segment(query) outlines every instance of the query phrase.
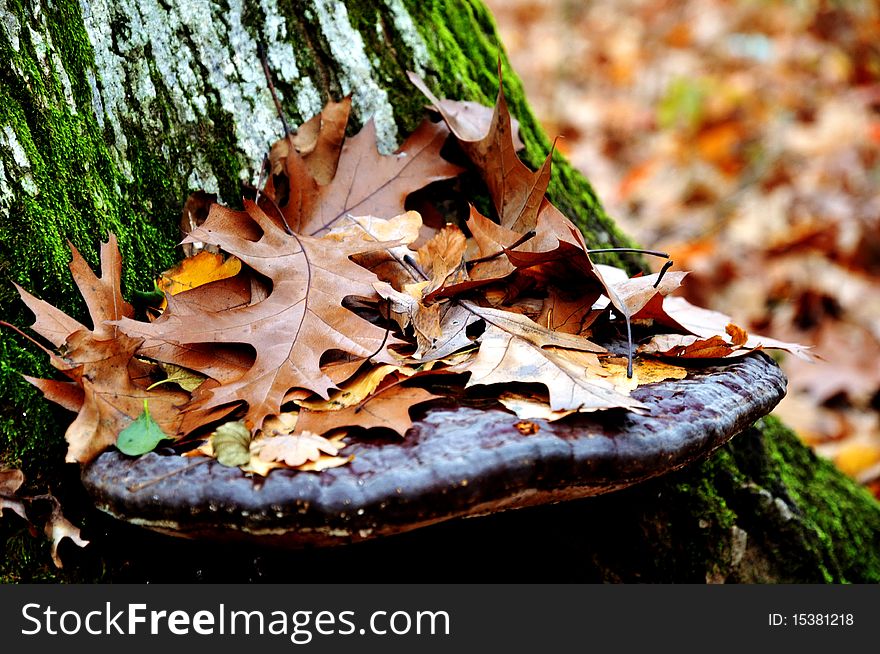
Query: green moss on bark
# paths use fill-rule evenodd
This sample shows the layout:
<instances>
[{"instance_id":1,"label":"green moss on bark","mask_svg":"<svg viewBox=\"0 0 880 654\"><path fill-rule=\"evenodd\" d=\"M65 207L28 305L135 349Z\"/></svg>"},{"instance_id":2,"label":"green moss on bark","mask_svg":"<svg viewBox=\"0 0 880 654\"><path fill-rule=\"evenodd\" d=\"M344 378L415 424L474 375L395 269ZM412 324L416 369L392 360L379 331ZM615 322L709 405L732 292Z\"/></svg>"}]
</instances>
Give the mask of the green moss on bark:
<instances>
[{"instance_id":1,"label":"green moss on bark","mask_svg":"<svg viewBox=\"0 0 880 654\"><path fill-rule=\"evenodd\" d=\"M492 16L479 0L406 0L405 4L422 33L431 53L432 70L428 71L428 82L439 96L476 101L490 106L494 104L498 86L497 66L500 59L506 97L511 112L520 122L520 133L526 148L523 158L534 170L541 166L552 145L529 107L521 82L511 67L499 39ZM560 210L580 226L590 247L633 247L635 243L620 231L605 211L587 179L575 169L559 153L554 153L553 161L554 167L548 195ZM644 268L644 261L638 256L603 255L596 260L609 264L624 266L632 272Z\"/></svg>"},{"instance_id":2,"label":"green moss on bark","mask_svg":"<svg viewBox=\"0 0 880 654\"><path fill-rule=\"evenodd\" d=\"M794 433L770 416L744 432L706 461L632 492L639 496L627 498L635 506L652 497L636 519L649 533L648 542L655 542L653 564L656 570L679 569L677 576L654 578L659 581L714 581L764 583L880 582L880 505L868 492L802 444ZM617 519L624 521L631 517L621 505ZM613 571L624 563L615 560L607 568Z\"/></svg>"}]
</instances>

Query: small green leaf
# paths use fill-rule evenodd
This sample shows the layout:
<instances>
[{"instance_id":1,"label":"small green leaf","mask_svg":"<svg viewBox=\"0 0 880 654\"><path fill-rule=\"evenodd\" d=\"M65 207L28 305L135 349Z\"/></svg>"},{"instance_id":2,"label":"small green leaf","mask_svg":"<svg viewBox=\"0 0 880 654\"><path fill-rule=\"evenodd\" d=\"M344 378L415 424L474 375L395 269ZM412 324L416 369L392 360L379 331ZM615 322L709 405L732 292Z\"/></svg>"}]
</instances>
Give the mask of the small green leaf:
<instances>
[{"instance_id":1,"label":"small green leaf","mask_svg":"<svg viewBox=\"0 0 880 654\"><path fill-rule=\"evenodd\" d=\"M240 421L222 424L212 435L211 442L216 460L224 466L233 467L244 465L250 462L250 453L249 446L252 438L250 430Z\"/></svg>"},{"instance_id":2,"label":"small green leaf","mask_svg":"<svg viewBox=\"0 0 880 654\"><path fill-rule=\"evenodd\" d=\"M138 456L154 450L160 441L168 438L159 425L150 417L147 400L144 400L144 412L133 422L119 433L116 444L118 449L123 453L130 456Z\"/></svg>"}]
</instances>

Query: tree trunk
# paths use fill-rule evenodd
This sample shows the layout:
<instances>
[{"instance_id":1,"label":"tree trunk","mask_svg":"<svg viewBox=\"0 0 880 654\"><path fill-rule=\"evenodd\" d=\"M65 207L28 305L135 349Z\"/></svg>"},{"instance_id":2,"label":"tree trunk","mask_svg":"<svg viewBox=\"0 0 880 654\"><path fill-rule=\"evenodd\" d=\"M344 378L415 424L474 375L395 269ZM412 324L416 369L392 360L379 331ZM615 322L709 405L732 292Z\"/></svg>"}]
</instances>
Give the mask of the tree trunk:
<instances>
[{"instance_id":1,"label":"tree trunk","mask_svg":"<svg viewBox=\"0 0 880 654\"><path fill-rule=\"evenodd\" d=\"M550 149L503 54L488 10L476 0L375 0L345 4L328 0L117 0L0 0L0 124L0 296L4 319L21 326L31 320L10 283L14 281L79 318L85 314L67 269L69 239L93 265L97 263L97 241L111 231L118 235L124 259L124 292L147 291L157 272L172 265L182 202L194 189L217 193L223 203L238 205L243 186L256 184L263 155L282 130L256 53L262 43L289 121L294 125L316 113L327 99L352 94L356 123L374 117L383 150L391 151L422 117L424 101L406 81L405 70L419 72L440 96L492 104L497 88L496 64L500 56L511 113L520 120L526 162L536 167ZM24 468L33 488L53 488L94 543L87 550L63 549L68 564L62 573L49 568L48 545L29 536L19 519L3 516L0 531L8 540L0 574L5 580L113 580L276 579L274 570L296 571L329 565L331 578L386 580L411 576L413 563L428 563L418 578L691 581L880 581L880 510L871 497L807 451L785 428L766 420L702 464L612 496L437 527L377 543L328 552L288 554L243 551L233 572L222 557L206 560L202 549L119 525L90 509L79 491L77 472L63 465L63 430L70 417L50 408L18 374L48 375L43 355L6 329L0 332L1 465ZM604 212L587 181L557 155L549 196L560 209L579 223L593 247L630 244ZM545 568L548 560L567 561L566 567Z\"/></svg>"}]
</instances>

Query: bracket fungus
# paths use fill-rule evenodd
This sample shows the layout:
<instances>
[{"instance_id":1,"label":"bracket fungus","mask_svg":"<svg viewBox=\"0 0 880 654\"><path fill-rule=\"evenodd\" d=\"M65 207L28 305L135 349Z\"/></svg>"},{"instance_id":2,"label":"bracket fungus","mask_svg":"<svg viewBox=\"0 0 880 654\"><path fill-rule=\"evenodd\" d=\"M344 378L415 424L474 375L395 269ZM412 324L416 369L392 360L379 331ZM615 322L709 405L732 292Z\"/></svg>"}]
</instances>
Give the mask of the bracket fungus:
<instances>
[{"instance_id":1,"label":"bracket fungus","mask_svg":"<svg viewBox=\"0 0 880 654\"><path fill-rule=\"evenodd\" d=\"M193 459L152 453L133 459L109 450L83 469L82 482L100 509L120 519L164 533L191 538L246 540L285 546L338 545L407 531L446 520L580 498L618 490L679 468L706 456L773 409L785 394L786 379L777 364L759 351L722 366L692 369L686 378L645 385L633 391L633 396L649 408L645 416L618 410L573 416L559 422L531 421L531 429L517 429L517 417L500 409L459 406L432 408L414 424L404 441L365 441L351 444L352 464L316 474L284 469L275 470L265 478L248 477L211 459L193 464Z\"/></svg>"}]
</instances>

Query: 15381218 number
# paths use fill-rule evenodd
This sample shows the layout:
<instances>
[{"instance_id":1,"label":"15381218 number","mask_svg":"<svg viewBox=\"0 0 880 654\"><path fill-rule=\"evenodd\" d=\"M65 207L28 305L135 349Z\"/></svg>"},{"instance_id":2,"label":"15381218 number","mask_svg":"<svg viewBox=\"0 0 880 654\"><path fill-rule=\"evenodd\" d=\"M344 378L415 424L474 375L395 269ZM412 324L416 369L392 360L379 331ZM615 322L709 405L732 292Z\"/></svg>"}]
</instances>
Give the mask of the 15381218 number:
<instances>
[{"instance_id":1,"label":"15381218 number","mask_svg":"<svg viewBox=\"0 0 880 654\"><path fill-rule=\"evenodd\" d=\"M854 625L854 615L850 613L795 613L791 615L792 623L795 626L850 626Z\"/></svg>"}]
</instances>

